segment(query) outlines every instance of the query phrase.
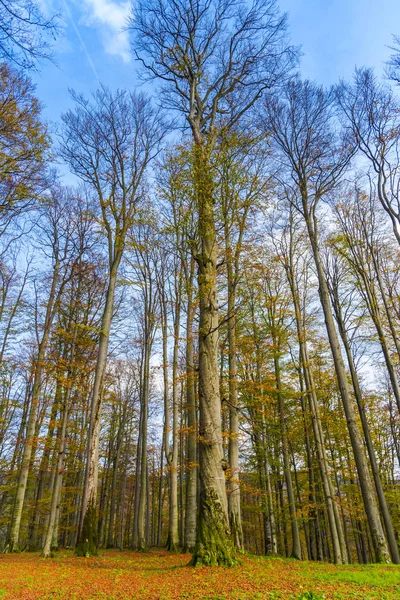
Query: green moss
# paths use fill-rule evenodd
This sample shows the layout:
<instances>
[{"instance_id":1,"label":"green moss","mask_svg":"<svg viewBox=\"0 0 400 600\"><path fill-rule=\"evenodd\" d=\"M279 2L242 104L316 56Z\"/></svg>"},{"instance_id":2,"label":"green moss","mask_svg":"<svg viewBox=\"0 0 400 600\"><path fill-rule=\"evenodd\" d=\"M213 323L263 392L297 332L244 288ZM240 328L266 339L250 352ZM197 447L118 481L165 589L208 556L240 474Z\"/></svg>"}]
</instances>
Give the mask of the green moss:
<instances>
[{"instance_id":1,"label":"green moss","mask_svg":"<svg viewBox=\"0 0 400 600\"><path fill-rule=\"evenodd\" d=\"M238 560L227 520L220 502L216 493L212 490L200 501L200 508L198 524L196 545L190 565L194 566L226 566L230 567L238 564Z\"/></svg>"},{"instance_id":2,"label":"green moss","mask_svg":"<svg viewBox=\"0 0 400 600\"><path fill-rule=\"evenodd\" d=\"M10 544L7 544L3 551L3 553L19 553L21 552L18 546L16 545L13 546L10 542Z\"/></svg>"},{"instance_id":3,"label":"green moss","mask_svg":"<svg viewBox=\"0 0 400 600\"><path fill-rule=\"evenodd\" d=\"M96 508L93 501L89 503L84 519L81 534L76 549L76 555L85 557L98 556L97 522Z\"/></svg>"},{"instance_id":4,"label":"green moss","mask_svg":"<svg viewBox=\"0 0 400 600\"><path fill-rule=\"evenodd\" d=\"M170 534L168 533L167 541L166 544L166 548L168 551L175 552L179 552L180 550L180 548L178 544L172 542Z\"/></svg>"}]
</instances>

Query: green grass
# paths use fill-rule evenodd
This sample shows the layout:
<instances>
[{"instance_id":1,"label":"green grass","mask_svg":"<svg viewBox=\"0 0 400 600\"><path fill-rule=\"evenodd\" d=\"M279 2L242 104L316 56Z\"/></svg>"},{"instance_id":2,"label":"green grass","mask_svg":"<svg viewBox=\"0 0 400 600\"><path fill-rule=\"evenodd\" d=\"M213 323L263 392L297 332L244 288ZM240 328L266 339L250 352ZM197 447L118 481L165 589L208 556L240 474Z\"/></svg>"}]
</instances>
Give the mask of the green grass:
<instances>
[{"instance_id":1,"label":"green grass","mask_svg":"<svg viewBox=\"0 0 400 600\"><path fill-rule=\"evenodd\" d=\"M345 582L356 586L369 586L373 588L378 588L382 590L387 589L392 589L398 587L399 591L399 600L400 600L400 571L399 567L394 565L385 567L383 572L381 565L357 565L357 567L337 567L334 571L327 573L320 573L315 577L320 581L326 581L331 583L335 581Z\"/></svg>"}]
</instances>

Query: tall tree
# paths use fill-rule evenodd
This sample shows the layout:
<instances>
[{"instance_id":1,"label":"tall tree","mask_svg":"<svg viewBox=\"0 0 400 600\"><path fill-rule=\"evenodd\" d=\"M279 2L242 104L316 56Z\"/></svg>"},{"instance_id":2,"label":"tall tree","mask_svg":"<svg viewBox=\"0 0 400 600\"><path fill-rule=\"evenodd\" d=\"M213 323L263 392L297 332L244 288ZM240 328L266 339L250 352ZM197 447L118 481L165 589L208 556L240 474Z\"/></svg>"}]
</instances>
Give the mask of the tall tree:
<instances>
[{"instance_id":1,"label":"tall tree","mask_svg":"<svg viewBox=\"0 0 400 600\"><path fill-rule=\"evenodd\" d=\"M226 268L226 280L228 296L227 321L228 337L229 387L229 442L228 446L229 480L228 511L233 538L236 548L243 550L243 535L241 519L239 461L239 409L236 337L237 290L240 279L241 259L250 217L256 205L265 193L267 186L267 180L264 173L267 154L257 138L253 138L238 131L227 137L223 135L219 143L216 165L219 202L217 207L223 230L223 249Z\"/></svg>"},{"instance_id":2,"label":"tall tree","mask_svg":"<svg viewBox=\"0 0 400 600\"><path fill-rule=\"evenodd\" d=\"M133 225L139 203L142 196L146 169L159 150L165 130L161 125L159 112L153 110L149 101L143 96L122 90L112 93L104 87L94 93L91 102L73 93L75 108L64 115L60 149L61 155L70 166L71 170L89 186L96 198L100 208L99 224L105 237L108 249L108 286L99 335L99 347L92 398L90 424L88 438L85 483L81 514L78 553L84 556L97 551L96 498L97 494L99 435L102 400L102 388L106 364L116 285L118 272L124 252L127 233Z\"/></svg>"},{"instance_id":3,"label":"tall tree","mask_svg":"<svg viewBox=\"0 0 400 600\"><path fill-rule=\"evenodd\" d=\"M45 219L41 234L47 237L47 241L52 263L50 285L43 324L37 342L37 357L35 361L31 402L27 421L22 462L17 488L9 542L6 548L15 553L19 549L19 540L22 514L31 462L37 423L39 398L42 392L43 379L46 353L55 316L57 312L63 289L71 275L74 259L71 250L73 228L71 224L69 212L68 199L60 190L54 189L52 194L42 209L45 215Z\"/></svg>"},{"instance_id":4,"label":"tall tree","mask_svg":"<svg viewBox=\"0 0 400 600\"><path fill-rule=\"evenodd\" d=\"M368 454L370 460L371 470L374 481L382 517L385 528L391 554L392 561L397 564L399 563L399 553L396 539L391 517L384 492L378 466L374 447L365 408L365 404L357 371L351 347L346 316L347 308L343 299L346 296L341 294L341 285L344 275L338 261L333 259L330 264L330 268L328 274L328 282L331 299L339 331L346 355L352 381L354 392L359 413Z\"/></svg>"},{"instance_id":5,"label":"tall tree","mask_svg":"<svg viewBox=\"0 0 400 600\"><path fill-rule=\"evenodd\" d=\"M182 302L186 302L186 346L185 351L186 373L185 381L186 401L186 430L187 450L184 467L186 478L185 518L183 540L183 548L187 551L193 551L195 547L197 514L197 481L198 477L197 452L197 421L195 351L193 328L196 311L195 266L194 252L196 247L196 236L195 232L196 210L193 196L194 192L190 166L190 146L179 146L165 156L159 176L160 193L165 224L164 235L171 236L171 256L179 257L183 279ZM167 348L165 344L164 356L167 356ZM164 358L164 368L167 363ZM163 341L167 338L164 334ZM168 384L166 381L165 390Z\"/></svg>"},{"instance_id":6,"label":"tall tree","mask_svg":"<svg viewBox=\"0 0 400 600\"><path fill-rule=\"evenodd\" d=\"M130 240L133 252L134 262L130 258L129 261L140 284L141 315L140 322L141 350L140 408L140 416L136 471L135 500L135 512L133 538L133 546L141 551L146 550L149 544L149 487L148 464L148 430L149 404L151 387L151 355L159 317L159 305L160 301L155 274L157 270L157 263L159 256L157 249L157 230L153 212L148 208L147 214L143 221L135 228L134 236Z\"/></svg>"},{"instance_id":7,"label":"tall tree","mask_svg":"<svg viewBox=\"0 0 400 600\"><path fill-rule=\"evenodd\" d=\"M200 311L199 344L199 416L200 500L196 547L192 564L233 564L236 560L230 532L225 484L221 429L221 411L218 375L218 307L216 293L217 253L214 207L214 177L211 158L220 130L228 131L243 117L259 98L265 89L277 83L292 65L293 51L286 43L286 17L280 14L274 0L255 1L250 7L227 0L180 0L171 4L166 0L141 0L134 10L131 26L134 36L133 48L148 76L161 81L164 105L180 112L189 127L193 141L193 176L198 214L197 228L199 243L197 255Z\"/></svg>"},{"instance_id":8,"label":"tall tree","mask_svg":"<svg viewBox=\"0 0 400 600\"><path fill-rule=\"evenodd\" d=\"M290 205L287 222L283 230L278 233L280 239L275 242L278 246L279 255L284 268L291 292L295 318L300 360L300 366L302 370L312 421L317 456L325 499L332 542L334 562L338 563L347 562L343 531L338 508L336 504L335 495L330 468L328 463L324 432L322 426L313 373L310 364L309 351L307 341L307 329L302 307L305 303L301 296L300 286L300 282L306 268L307 252L304 257L305 246L300 224L294 214L294 208Z\"/></svg>"},{"instance_id":9,"label":"tall tree","mask_svg":"<svg viewBox=\"0 0 400 600\"><path fill-rule=\"evenodd\" d=\"M335 130L334 117L334 95L307 81L297 79L286 86L285 93L282 101L271 95L266 102L266 126L271 131L277 146L287 167L289 176L295 183L294 187L287 183L282 184L292 204L303 216L311 246L318 279L319 295L342 401L352 445L365 507L377 562L388 562L390 557L386 539L383 529L361 435L355 412L344 361L330 301L329 292L320 249L317 209L320 203L337 185L352 156L352 147L347 138L341 139Z\"/></svg>"}]
</instances>

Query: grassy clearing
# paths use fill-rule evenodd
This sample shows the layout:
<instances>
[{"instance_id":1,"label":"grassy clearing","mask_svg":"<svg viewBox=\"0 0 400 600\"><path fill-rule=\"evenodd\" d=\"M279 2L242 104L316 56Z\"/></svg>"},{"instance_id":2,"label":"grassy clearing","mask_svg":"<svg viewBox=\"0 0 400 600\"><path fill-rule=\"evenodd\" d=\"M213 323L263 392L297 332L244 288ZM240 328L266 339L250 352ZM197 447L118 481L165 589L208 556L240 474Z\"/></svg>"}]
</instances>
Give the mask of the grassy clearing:
<instances>
[{"instance_id":1,"label":"grassy clearing","mask_svg":"<svg viewBox=\"0 0 400 600\"><path fill-rule=\"evenodd\" d=\"M160 549L144 554L132 552L104 551L99 557L87 559L75 557L71 551L60 552L55 558L46 560L35 553L25 553L17 555L0 555L0 598L6 600L173 600L181 599L208 600L362 600L400 600L400 567L371 565L337 567L333 565L263 557L243 557L241 565L230 569L205 567L196 569L187 566L190 556L186 554L172 554Z\"/></svg>"}]
</instances>

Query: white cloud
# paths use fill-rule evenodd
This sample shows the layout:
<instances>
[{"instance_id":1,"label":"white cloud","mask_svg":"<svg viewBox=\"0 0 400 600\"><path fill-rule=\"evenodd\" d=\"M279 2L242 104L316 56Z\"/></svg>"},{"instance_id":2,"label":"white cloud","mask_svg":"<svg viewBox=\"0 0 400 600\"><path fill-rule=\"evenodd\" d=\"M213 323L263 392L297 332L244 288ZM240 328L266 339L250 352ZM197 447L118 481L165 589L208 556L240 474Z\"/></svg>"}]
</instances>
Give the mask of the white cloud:
<instances>
[{"instance_id":1,"label":"white cloud","mask_svg":"<svg viewBox=\"0 0 400 600\"><path fill-rule=\"evenodd\" d=\"M128 17L130 13L131 3L130 1L119 2L111 0L83 0L81 7L84 6L85 12L83 19L85 25L98 29L100 33L106 53L112 55L121 57L126 64L131 60L128 31L125 31Z\"/></svg>"}]
</instances>

